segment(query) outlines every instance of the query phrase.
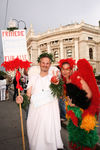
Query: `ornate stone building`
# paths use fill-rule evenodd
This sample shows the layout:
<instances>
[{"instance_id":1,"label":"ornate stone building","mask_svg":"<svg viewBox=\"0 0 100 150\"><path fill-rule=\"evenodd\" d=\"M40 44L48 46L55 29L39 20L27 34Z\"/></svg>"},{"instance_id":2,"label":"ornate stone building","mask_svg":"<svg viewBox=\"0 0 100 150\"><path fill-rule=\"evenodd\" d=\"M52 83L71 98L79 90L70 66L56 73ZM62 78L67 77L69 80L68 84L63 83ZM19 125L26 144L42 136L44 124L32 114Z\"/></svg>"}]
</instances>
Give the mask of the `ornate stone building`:
<instances>
[{"instance_id":1,"label":"ornate stone building","mask_svg":"<svg viewBox=\"0 0 100 150\"><path fill-rule=\"evenodd\" d=\"M81 22L82 23L69 24L65 26L61 26L58 28L54 30L49 30L46 32L42 34L35 35L33 30L32 25L31 25L29 30L27 34L27 47L30 61L35 62L33 63L37 64L37 56L44 52L52 53L54 55L55 61L55 63L56 65L58 61L63 58L67 58L72 57L77 60L81 58L86 58L92 65L95 70L96 68L96 72L99 73L100 73L100 26L94 26Z\"/></svg>"}]
</instances>

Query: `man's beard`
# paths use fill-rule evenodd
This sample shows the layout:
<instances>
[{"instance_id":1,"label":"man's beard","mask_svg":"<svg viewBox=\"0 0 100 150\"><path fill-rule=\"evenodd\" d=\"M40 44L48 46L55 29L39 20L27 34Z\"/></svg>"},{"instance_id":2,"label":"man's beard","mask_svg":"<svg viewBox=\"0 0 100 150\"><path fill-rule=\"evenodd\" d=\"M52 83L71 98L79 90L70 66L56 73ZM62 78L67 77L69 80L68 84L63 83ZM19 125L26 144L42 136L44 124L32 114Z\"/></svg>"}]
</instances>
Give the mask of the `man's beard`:
<instances>
[{"instance_id":1,"label":"man's beard","mask_svg":"<svg viewBox=\"0 0 100 150\"><path fill-rule=\"evenodd\" d=\"M45 68L43 68L42 71L44 72L48 72L49 69Z\"/></svg>"}]
</instances>

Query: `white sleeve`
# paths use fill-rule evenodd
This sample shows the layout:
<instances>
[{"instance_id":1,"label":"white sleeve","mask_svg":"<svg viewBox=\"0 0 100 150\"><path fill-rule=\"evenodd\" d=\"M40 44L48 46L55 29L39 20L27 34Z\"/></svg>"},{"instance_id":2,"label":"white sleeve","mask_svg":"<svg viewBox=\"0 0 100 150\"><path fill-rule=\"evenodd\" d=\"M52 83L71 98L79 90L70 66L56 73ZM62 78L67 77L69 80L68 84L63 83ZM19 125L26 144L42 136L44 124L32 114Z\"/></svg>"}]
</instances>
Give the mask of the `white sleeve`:
<instances>
[{"instance_id":1,"label":"white sleeve","mask_svg":"<svg viewBox=\"0 0 100 150\"><path fill-rule=\"evenodd\" d=\"M32 75L29 79L28 86L27 84L27 88L28 90L31 86L32 88L33 83L32 82Z\"/></svg>"},{"instance_id":2,"label":"white sleeve","mask_svg":"<svg viewBox=\"0 0 100 150\"><path fill-rule=\"evenodd\" d=\"M28 74L29 79L32 77L30 76L36 75L40 73L40 67L38 66L33 66L29 69Z\"/></svg>"},{"instance_id":3,"label":"white sleeve","mask_svg":"<svg viewBox=\"0 0 100 150\"><path fill-rule=\"evenodd\" d=\"M35 84L36 79L38 74L39 74L40 70L40 67L38 66L33 66L29 69L28 73L28 77L29 83L28 81L27 89L29 89L32 85L32 89Z\"/></svg>"},{"instance_id":4,"label":"white sleeve","mask_svg":"<svg viewBox=\"0 0 100 150\"><path fill-rule=\"evenodd\" d=\"M27 90L31 87L32 87L32 91L34 91L35 86L37 78L38 78L38 75L35 74L29 77L29 81L27 86Z\"/></svg>"}]
</instances>

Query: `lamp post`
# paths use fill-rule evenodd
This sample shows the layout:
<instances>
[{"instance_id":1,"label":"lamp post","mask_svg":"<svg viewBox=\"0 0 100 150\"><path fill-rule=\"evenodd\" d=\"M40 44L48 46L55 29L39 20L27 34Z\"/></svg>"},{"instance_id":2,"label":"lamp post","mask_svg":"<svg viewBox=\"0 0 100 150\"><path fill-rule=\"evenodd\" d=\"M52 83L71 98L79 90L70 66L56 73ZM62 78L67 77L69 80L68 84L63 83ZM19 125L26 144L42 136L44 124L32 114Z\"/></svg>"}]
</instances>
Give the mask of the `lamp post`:
<instances>
[{"instance_id":1,"label":"lamp post","mask_svg":"<svg viewBox=\"0 0 100 150\"><path fill-rule=\"evenodd\" d=\"M27 30L26 24L25 21L22 20L12 19L8 22L8 28L7 29L11 31L19 29L19 26L21 22L24 24L24 29Z\"/></svg>"}]
</instances>

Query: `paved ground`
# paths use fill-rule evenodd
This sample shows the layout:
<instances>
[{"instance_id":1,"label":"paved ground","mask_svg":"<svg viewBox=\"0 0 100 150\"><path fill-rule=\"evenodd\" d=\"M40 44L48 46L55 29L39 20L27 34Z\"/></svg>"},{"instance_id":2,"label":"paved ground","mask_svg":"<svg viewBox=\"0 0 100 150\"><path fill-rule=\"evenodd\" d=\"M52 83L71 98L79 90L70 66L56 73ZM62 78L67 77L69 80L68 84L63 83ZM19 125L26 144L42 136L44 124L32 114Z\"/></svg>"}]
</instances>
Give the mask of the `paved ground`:
<instances>
[{"instance_id":1,"label":"paved ground","mask_svg":"<svg viewBox=\"0 0 100 150\"><path fill-rule=\"evenodd\" d=\"M10 99L8 102L7 100L2 102L0 100L0 150L20 150L24 149L22 147L22 139L21 134L20 121L19 108L16 103L12 101L12 92L10 95ZM69 150L67 142L68 142L68 134L66 130L62 127L61 132L62 138L64 143L66 147L66 150ZM24 126L25 142L26 150L29 150L29 148L27 136L26 127L25 113L23 110L23 118ZM100 128L98 128L99 136L100 134ZM100 150L100 148L99 146L97 150Z\"/></svg>"},{"instance_id":2,"label":"paved ground","mask_svg":"<svg viewBox=\"0 0 100 150\"><path fill-rule=\"evenodd\" d=\"M20 119L19 108L16 103L12 101L12 94L11 92L10 99L10 100L3 101L1 102L0 100L0 150L20 150L24 149L22 147L22 141L21 130ZM26 150L29 150L29 148L27 136L26 127L25 113L23 110L23 118L24 130L25 140L25 144ZM64 143L66 147L66 150L68 150L67 145L68 140L68 136L67 132L63 127L61 131L61 132Z\"/></svg>"}]
</instances>

